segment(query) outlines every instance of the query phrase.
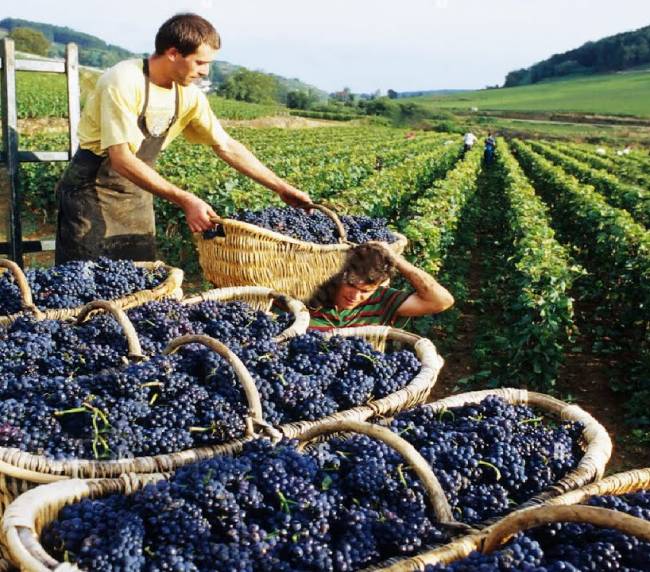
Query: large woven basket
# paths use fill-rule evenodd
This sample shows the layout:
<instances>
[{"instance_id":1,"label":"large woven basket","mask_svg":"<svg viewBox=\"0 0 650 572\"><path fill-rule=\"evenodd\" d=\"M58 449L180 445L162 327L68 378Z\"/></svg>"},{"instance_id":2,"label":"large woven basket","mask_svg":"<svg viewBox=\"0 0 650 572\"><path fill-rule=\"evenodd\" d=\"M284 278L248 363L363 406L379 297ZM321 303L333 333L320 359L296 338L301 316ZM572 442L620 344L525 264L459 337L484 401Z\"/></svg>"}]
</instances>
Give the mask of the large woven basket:
<instances>
[{"instance_id":1,"label":"large woven basket","mask_svg":"<svg viewBox=\"0 0 650 572\"><path fill-rule=\"evenodd\" d=\"M578 421L584 425L582 436L584 453L577 467L558 482L517 507L516 513L537 507L547 502L557 502L561 495L580 488L602 476L611 455L612 442L605 428L588 413L578 406L569 404L547 395L516 388L502 388L500 389L477 391L455 395L423 406L438 411L480 402L487 396L498 396L513 405L527 405L542 411L552 417L566 421ZM444 563L452 561L438 558L447 554L463 553L463 556L474 550L474 536L469 536L440 548L436 548L406 559L394 560L386 567L370 569L385 572L403 572L423 569L425 564ZM488 531L490 526L483 529Z\"/></svg>"},{"instance_id":2,"label":"large woven basket","mask_svg":"<svg viewBox=\"0 0 650 572\"><path fill-rule=\"evenodd\" d=\"M650 522L617 511L580 505L590 497L604 495L621 495L650 489L650 467L613 475L549 500L543 505L515 511L479 533L460 538L442 547L378 570L382 572L414 572L423 570L427 564L449 564L465 558L475 551L488 553L501 548L515 533L553 522L583 522L616 529L650 542Z\"/></svg>"},{"instance_id":3,"label":"large woven basket","mask_svg":"<svg viewBox=\"0 0 650 572\"><path fill-rule=\"evenodd\" d=\"M63 507L86 498L97 498L114 493L131 494L149 484L169 477L169 474L142 475L128 474L116 479L83 480L76 479L40 486L20 496L7 510L2 521L2 535L6 540L11 560L23 570L31 572L60 571L79 571L77 567L71 564L58 562L46 552L40 543L39 536L46 525L55 520ZM438 521L454 530L466 528L455 521L443 491L432 469L416 449L390 430L376 425L355 421L336 421L316 427L304 435L302 445L308 445L309 441L337 432L365 434L382 441L400 453L422 482ZM242 449L241 444L228 450L228 454L236 454Z\"/></svg>"},{"instance_id":4,"label":"large woven basket","mask_svg":"<svg viewBox=\"0 0 650 572\"><path fill-rule=\"evenodd\" d=\"M315 289L339 270L344 262L347 253L354 245L346 240L345 231L339 221L337 225L341 236L339 244L318 244L299 240L247 223L231 219L216 217L213 222L221 226L224 235L206 239L199 232L194 235L199 255L199 260L205 277L217 287L256 285L273 288L304 301L308 300ZM388 245L395 252L401 255L407 244L407 238L395 232L398 240ZM314 205L331 216L336 216L327 209Z\"/></svg>"},{"instance_id":5,"label":"large woven basket","mask_svg":"<svg viewBox=\"0 0 650 572\"><path fill-rule=\"evenodd\" d=\"M167 278L160 284L153 288L135 292L115 300L110 301L119 307L125 309L144 304L149 301L165 298L182 298L182 285L184 273L181 269L169 266L160 261L153 262L134 262L135 266L152 270L156 270L162 267L167 270ZM78 316L83 307L56 309L39 309L35 306L27 279L20 267L10 260L0 259L0 271L8 271L12 273L21 294L21 303L23 310L30 311L40 318L62 320ZM12 323L21 314L0 316L0 326Z\"/></svg>"},{"instance_id":6,"label":"large woven basket","mask_svg":"<svg viewBox=\"0 0 650 572\"><path fill-rule=\"evenodd\" d=\"M412 345L422 364L421 370L406 387L390 395L362 406L336 413L318 421L306 421L282 425L274 429L264 421L260 397L253 378L239 358L222 343L208 336L183 336L172 341L165 351L170 354L185 344L201 343L224 357L234 370L245 391L248 404L248 414L245 419L247 430L243 441L263 433L277 440L283 435L295 439L305 432L324 422L340 420L364 420L374 415L388 415L410 405L424 401L434 385L443 362L430 341L394 328L380 326L331 332L329 335L363 335L379 347L390 340ZM73 478L113 478L125 473L152 473L172 471L180 466L227 452L236 442L200 447L173 453L127 459L100 461L83 459L75 460L54 460L41 455L36 455L13 448L0 447L0 509L4 509L18 495L39 484ZM137 340L129 344L129 352L139 360L141 354ZM227 297L225 292L214 292L213 296Z\"/></svg>"}]
</instances>

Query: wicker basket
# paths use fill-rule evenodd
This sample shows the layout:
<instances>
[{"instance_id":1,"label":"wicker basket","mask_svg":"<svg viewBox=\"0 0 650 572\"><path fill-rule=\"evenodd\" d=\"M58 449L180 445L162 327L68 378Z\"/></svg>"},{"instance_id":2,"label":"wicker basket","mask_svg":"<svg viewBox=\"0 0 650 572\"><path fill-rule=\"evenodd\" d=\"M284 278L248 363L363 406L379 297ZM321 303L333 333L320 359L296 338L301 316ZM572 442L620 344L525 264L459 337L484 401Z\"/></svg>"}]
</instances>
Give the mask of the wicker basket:
<instances>
[{"instance_id":1,"label":"wicker basket","mask_svg":"<svg viewBox=\"0 0 650 572\"><path fill-rule=\"evenodd\" d=\"M306 333L309 326L310 316L308 311L304 304L297 299L288 297L269 288L251 286L214 289L189 297L185 298L180 302L185 305L192 305L207 301L215 301L226 302L236 300L245 302L255 309L269 314L274 301L278 301L280 305L294 315L294 323L274 339L278 342L282 342L293 337Z\"/></svg>"},{"instance_id":2,"label":"wicker basket","mask_svg":"<svg viewBox=\"0 0 650 572\"><path fill-rule=\"evenodd\" d=\"M379 351L384 351L387 343L395 343L410 347L415 353L422 365L420 371L407 386L387 396L347 410L335 413L317 421L303 421L281 425L279 428L287 438L300 438L315 427L332 422L349 420L364 421L374 416L390 416L402 410L425 402L434 386L444 361L430 340L389 326L364 326L366 327L336 329L326 332L326 337L342 336L347 337L356 336L363 337Z\"/></svg>"},{"instance_id":3,"label":"wicker basket","mask_svg":"<svg viewBox=\"0 0 650 572\"><path fill-rule=\"evenodd\" d=\"M347 251L354 245L346 240L345 230L333 212L319 205L313 205L335 219L341 237L339 244L318 244L299 240L245 222L218 217L212 221L221 226L225 236L206 239L199 232L194 235L199 255L199 260L205 277L217 287L256 285L273 288L304 301L308 300L314 290L338 271L344 262ZM408 241L402 234L394 233L398 240L388 246L395 252L401 255Z\"/></svg>"},{"instance_id":4,"label":"wicker basket","mask_svg":"<svg viewBox=\"0 0 650 572\"><path fill-rule=\"evenodd\" d=\"M404 343L412 343L422 365L421 370L408 386L382 399L348 410L336 413L322 420L292 423L273 428L264 421L259 395L252 376L237 356L222 343L208 336L183 336L171 342L164 352L172 353L182 346L191 343L200 343L222 355L233 368L244 388L250 409L246 419L247 432L244 441L262 433L277 439L284 435L290 438L297 438L305 432L325 422L339 420L364 420L376 414L391 414L411 404L424 401L434 384L443 362L430 341L389 327L369 327L364 329L366 338L383 343L391 339ZM38 484L73 478L113 478L125 473L148 473L167 472L184 465L228 451L233 442L190 449L174 453L128 459L101 461L83 459L71 460L55 460L10 448L0 448L0 509L4 509L15 497ZM137 340L128 345L135 358L140 358L139 344L134 346ZM359 328L338 332L343 335L360 334ZM222 291L203 296L226 296Z\"/></svg>"},{"instance_id":5,"label":"wicker basket","mask_svg":"<svg viewBox=\"0 0 650 572\"><path fill-rule=\"evenodd\" d=\"M650 489L650 467L618 474L569 492L548 501L544 505L515 511L479 533L466 536L439 548L381 569L373 569L383 572L414 572L423 570L427 564L448 564L465 558L475 551L486 553L492 552L505 544L515 533L551 522L585 522L609 528L615 528L629 534L650 542L650 522L612 510L578 505L593 496L626 494Z\"/></svg>"},{"instance_id":6,"label":"wicker basket","mask_svg":"<svg viewBox=\"0 0 650 572\"><path fill-rule=\"evenodd\" d=\"M479 391L455 395L424 406L439 411L469 404L478 403L488 396L497 396L514 405L526 405L540 409L556 418L566 421L578 421L584 425L583 434L585 452L576 468L555 484L519 506L514 514L535 508L545 503L557 502L573 493L567 491L573 491L602 476L611 454L612 445L611 440L603 426L579 406L567 404L548 395L515 388L504 388L500 389ZM483 534L465 537L442 547L433 549L407 559L392 560L387 567L371 568L383 572L401 572L421 570L425 564L446 563L465 556L476 549L475 538ZM446 557L457 554L461 555L456 558ZM490 530L491 526L483 529Z\"/></svg>"},{"instance_id":7,"label":"wicker basket","mask_svg":"<svg viewBox=\"0 0 650 572\"><path fill-rule=\"evenodd\" d=\"M165 298L182 298L182 292L183 270L169 266L160 261L155 262L134 262L135 266L151 270L156 270L162 267L167 270L167 278L160 284L153 288L135 292L115 300L110 301L124 310L150 301ZM20 267L10 260L0 259L0 270L4 269L12 273L21 293L23 310L32 311L39 319L49 319L62 320L78 316L83 307L39 310L33 302L32 294L26 277ZM0 326L9 324L16 320L21 313L5 316L0 316Z\"/></svg>"},{"instance_id":8,"label":"wicker basket","mask_svg":"<svg viewBox=\"0 0 650 572\"><path fill-rule=\"evenodd\" d=\"M56 561L41 546L39 536L46 525L55 520L63 507L86 498L95 498L114 493L131 494L148 484L168 477L168 475L138 475L130 474L117 479L82 480L77 479L40 486L20 496L7 510L2 522L2 535L6 540L11 559L24 571L35 572L80 570L76 566ZM426 490L434 512L440 522L452 529L464 528L462 524L454 521L451 510L441 487L430 466L412 446L388 429L376 425L355 421L337 421L316 427L304 436L303 446L310 440L335 432L360 433L379 439L397 451L414 470ZM241 449L241 445L230 450L229 454L235 454Z\"/></svg>"}]
</instances>

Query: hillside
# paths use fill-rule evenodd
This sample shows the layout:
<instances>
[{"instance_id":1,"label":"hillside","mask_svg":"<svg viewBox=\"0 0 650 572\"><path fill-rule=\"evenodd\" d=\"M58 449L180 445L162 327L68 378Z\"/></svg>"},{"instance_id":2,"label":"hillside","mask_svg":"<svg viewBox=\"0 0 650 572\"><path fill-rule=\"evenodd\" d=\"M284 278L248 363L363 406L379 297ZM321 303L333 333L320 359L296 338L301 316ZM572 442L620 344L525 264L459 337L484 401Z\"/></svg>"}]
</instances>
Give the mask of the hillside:
<instances>
[{"instance_id":1,"label":"hillside","mask_svg":"<svg viewBox=\"0 0 650 572\"><path fill-rule=\"evenodd\" d=\"M650 25L630 32L626 32L607 37L594 42L588 42L578 48L560 54L556 54L527 68L520 69L509 73L506 77L504 87L512 87L537 83L544 80L578 74L587 75L606 72L626 70L646 65L650 67Z\"/></svg>"},{"instance_id":2,"label":"hillside","mask_svg":"<svg viewBox=\"0 0 650 572\"><path fill-rule=\"evenodd\" d=\"M650 71L637 71L633 72L602 74L540 83L518 87L469 91L461 94L442 97L417 97L410 100L421 104L432 110L443 109L462 111L469 111L476 107L477 111L558 112L615 115L629 115L641 117L650 117Z\"/></svg>"},{"instance_id":3,"label":"hillside","mask_svg":"<svg viewBox=\"0 0 650 572\"><path fill-rule=\"evenodd\" d=\"M143 55L106 42L95 36L66 27L57 26L45 23L13 18L5 18L0 21L0 37L18 27L27 27L40 31L52 43L49 56L57 58L64 57L66 43L73 42L79 46L79 60L81 65L100 68L107 68L124 59L139 57ZM234 72L243 67L224 61L215 61L211 67L210 78L214 85L218 85ZM270 73L277 80L284 91L302 90L316 92L320 97L327 98L326 93L295 78L288 78Z\"/></svg>"}]
</instances>

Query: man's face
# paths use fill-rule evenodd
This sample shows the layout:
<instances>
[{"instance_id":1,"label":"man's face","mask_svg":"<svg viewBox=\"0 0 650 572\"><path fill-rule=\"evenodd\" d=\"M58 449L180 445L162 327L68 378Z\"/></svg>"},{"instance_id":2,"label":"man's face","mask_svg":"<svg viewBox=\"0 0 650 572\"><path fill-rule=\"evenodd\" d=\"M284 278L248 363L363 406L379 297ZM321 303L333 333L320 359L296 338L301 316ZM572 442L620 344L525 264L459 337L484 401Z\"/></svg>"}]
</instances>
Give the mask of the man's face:
<instances>
[{"instance_id":1,"label":"man's face","mask_svg":"<svg viewBox=\"0 0 650 572\"><path fill-rule=\"evenodd\" d=\"M167 53L172 63L172 69L173 81L184 86L190 85L194 81L198 79L207 77L209 73L209 65L216 58L217 50L204 43L193 53L184 56L175 48L170 48Z\"/></svg>"},{"instance_id":2,"label":"man's face","mask_svg":"<svg viewBox=\"0 0 650 572\"><path fill-rule=\"evenodd\" d=\"M380 285L371 283L358 283L352 284L344 281L339 287L335 299L335 304L338 310L349 310L358 306L370 298Z\"/></svg>"}]
</instances>

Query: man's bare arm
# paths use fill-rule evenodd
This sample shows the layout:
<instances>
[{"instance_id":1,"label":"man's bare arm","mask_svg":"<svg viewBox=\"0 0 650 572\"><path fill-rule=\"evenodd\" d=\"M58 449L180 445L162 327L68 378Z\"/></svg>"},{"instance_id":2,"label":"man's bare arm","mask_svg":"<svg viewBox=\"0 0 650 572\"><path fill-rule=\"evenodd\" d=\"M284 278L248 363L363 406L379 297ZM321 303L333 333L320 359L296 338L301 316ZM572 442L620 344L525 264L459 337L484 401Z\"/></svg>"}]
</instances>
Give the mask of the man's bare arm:
<instances>
[{"instance_id":1,"label":"man's bare arm","mask_svg":"<svg viewBox=\"0 0 650 572\"><path fill-rule=\"evenodd\" d=\"M173 203L183 209L191 232L205 231L211 227L210 217L217 215L210 205L192 193L183 190L168 181L145 163L133 154L126 143L112 146L108 150L112 168L118 173L139 187Z\"/></svg>"},{"instance_id":2,"label":"man's bare arm","mask_svg":"<svg viewBox=\"0 0 650 572\"><path fill-rule=\"evenodd\" d=\"M299 190L277 175L262 163L253 153L237 140L229 138L227 143L221 147L213 146L214 152L222 159L238 171L248 176L257 182L277 193L284 202L295 207L308 207L312 202L308 194Z\"/></svg>"}]
</instances>

